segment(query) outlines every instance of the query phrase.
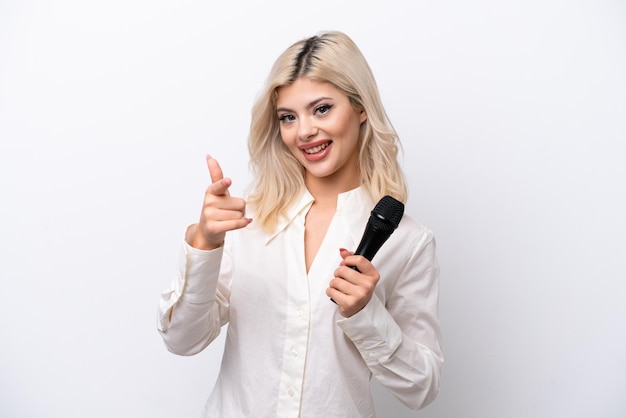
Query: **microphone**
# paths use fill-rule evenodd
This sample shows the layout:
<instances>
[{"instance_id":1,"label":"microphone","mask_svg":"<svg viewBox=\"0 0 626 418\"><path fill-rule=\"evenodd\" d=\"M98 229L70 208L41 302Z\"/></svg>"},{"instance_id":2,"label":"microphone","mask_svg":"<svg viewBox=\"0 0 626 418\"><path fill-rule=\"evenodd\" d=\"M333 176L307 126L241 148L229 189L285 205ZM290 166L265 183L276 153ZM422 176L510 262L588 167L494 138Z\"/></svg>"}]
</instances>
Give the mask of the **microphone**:
<instances>
[{"instance_id":1,"label":"microphone","mask_svg":"<svg viewBox=\"0 0 626 418\"><path fill-rule=\"evenodd\" d=\"M392 197L387 195L382 198L376 205L372 211L364 232L362 239L354 254L361 255L370 261L398 226L404 213L404 204ZM359 271L353 266L355 270Z\"/></svg>"},{"instance_id":2,"label":"microphone","mask_svg":"<svg viewBox=\"0 0 626 418\"><path fill-rule=\"evenodd\" d=\"M370 261L399 225L404 212L404 204L387 194L378 202L372 211L361 240L354 254L363 256ZM355 270L360 271L354 266L349 267ZM331 298L332 302L337 303Z\"/></svg>"}]
</instances>

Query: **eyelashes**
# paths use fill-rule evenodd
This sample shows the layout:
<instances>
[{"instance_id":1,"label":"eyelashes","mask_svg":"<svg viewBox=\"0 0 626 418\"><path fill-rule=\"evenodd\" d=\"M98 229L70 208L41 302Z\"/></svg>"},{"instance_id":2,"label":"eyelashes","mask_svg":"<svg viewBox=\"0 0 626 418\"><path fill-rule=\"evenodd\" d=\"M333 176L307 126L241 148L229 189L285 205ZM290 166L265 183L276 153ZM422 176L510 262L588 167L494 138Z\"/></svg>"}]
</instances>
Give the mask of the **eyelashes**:
<instances>
[{"instance_id":1,"label":"eyelashes","mask_svg":"<svg viewBox=\"0 0 626 418\"><path fill-rule=\"evenodd\" d=\"M295 120L295 118L293 115L289 114L285 114L280 116L279 115L278 120L282 123L286 123Z\"/></svg>"},{"instance_id":2,"label":"eyelashes","mask_svg":"<svg viewBox=\"0 0 626 418\"><path fill-rule=\"evenodd\" d=\"M321 117L323 117L327 115L333 107L335 105L327 104L323 104L314 108L314 115ZM278 116L279 122L283 123L287 123L295 121L296 117L294 114L289 113L285 113Z\"/></svg>"},{"instance_id":3,"label":"eyelashes","mask_svg":"<svg viewBox=\"0 0 626 418\"><path fill-rule=\"evenodd\" d=\"M333 106L328 104L324 104L315 108L315 113L321 115L325 115L330 111Z\"/></svg>"}]
</instances>

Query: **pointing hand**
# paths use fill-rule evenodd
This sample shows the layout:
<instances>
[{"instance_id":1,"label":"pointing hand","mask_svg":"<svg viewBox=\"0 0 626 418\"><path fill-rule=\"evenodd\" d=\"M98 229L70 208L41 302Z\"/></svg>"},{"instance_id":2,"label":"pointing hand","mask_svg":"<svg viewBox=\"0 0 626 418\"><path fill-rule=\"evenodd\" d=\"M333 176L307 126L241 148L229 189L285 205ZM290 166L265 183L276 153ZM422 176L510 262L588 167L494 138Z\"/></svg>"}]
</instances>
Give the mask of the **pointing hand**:
<instances>
[{"instance_id":1,"label":"pointing hand","mask_svg":"<svg viewBox=\"0 0 626 418\"><path fill-rule=\"evenodd\" d=\"M217 160L208 155L206 160L212 183L207 187L200 219L195 228L190 245L196 248L204 250L212 250L223 245L226 231L239 229L248 225L253 220L245 217L245 207L246 203L244 199L230 196L229 189L232 183L231 178L224 178L222 170Z\"/></svg>"}]
</instances>

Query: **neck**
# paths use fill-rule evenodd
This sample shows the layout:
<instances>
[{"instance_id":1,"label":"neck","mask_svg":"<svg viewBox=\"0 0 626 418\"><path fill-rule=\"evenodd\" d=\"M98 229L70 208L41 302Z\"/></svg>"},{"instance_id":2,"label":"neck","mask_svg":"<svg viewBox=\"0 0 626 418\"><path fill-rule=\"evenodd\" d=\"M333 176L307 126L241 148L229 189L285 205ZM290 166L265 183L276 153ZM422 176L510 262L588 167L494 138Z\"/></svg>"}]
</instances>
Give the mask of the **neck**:
<instances>
[{"instance_id":1,"label":"neck","mask_svg":"<svg viewBox=\"0 0 626 418\"><path fill-rule=\"evenodd\" d=\"M317 178L313 179L307 179L310 181L305 181L308 190L315 200L315 204L321 207L336 207L337 197L340 194L359 187L360 183L360 177L356 177L354 181L341 183L334 180L321 179Z\"/></svg>"}]
</instances>

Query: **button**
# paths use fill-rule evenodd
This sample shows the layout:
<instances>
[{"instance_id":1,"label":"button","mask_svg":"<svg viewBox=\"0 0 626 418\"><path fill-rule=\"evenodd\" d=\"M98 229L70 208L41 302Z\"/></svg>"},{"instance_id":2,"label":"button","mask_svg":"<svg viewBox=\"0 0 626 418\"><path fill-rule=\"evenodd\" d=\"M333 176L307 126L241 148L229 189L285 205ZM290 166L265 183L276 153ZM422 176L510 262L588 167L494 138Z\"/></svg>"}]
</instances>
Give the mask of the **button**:
<instances>
[{"instance_id":1,"label":"button","mask_svg":"<svg viewBox=\"0 0 626 418\"><path fill-rule=\"evenodd\" d=\"M295 392L291 387L288 391L288 395L291 397L294 397L295 393Z\"/></svg>"},{"instance_id":2,"label":"button","mask_svg":"<svg viewBox=\"0 0 626 418\"><path fill-rule=\"evenodd\" d=\"M291 353L292 351L292 355L295 357L299 356L298 355L298 352L295 347L293 347Z\"/></svg>"},{"instance_id":3,"label":"button","mask_svg":"<svg viewBox=\"0 0 626 418\"><path fill-rule=\"evenodd\" d=\"M297 313L298 317L302 317L304 315L304 311L301 309L297 311Z\"/></svg>"}]
</instances>

